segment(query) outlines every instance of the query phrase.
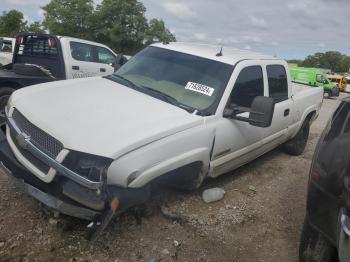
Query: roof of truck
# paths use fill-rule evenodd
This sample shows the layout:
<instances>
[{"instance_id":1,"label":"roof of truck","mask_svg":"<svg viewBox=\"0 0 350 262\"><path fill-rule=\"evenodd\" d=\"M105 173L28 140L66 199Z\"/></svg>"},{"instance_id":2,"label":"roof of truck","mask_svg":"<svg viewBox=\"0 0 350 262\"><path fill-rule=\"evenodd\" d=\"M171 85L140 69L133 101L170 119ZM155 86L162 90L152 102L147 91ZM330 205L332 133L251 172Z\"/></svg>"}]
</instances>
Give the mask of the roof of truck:
<instances>
[{"instance_id":1,"label":"roof of truck","mask_svg":"<svg viewBox=\"0 0 350 262\"><path fill-rule=\"evenodd\" d=\"M151 45L153 46L167 49L175 51L193 55L229 64L234 65L238 62L244 60L278 60L282 60L272 56L254 52L247 50L242 50L230 47L221 46L217 45L213 45L193 43L175 42L169 43L158 43ZM222 56L216 56L220 51L222 47Z\"/></svg>"}]
</instances>

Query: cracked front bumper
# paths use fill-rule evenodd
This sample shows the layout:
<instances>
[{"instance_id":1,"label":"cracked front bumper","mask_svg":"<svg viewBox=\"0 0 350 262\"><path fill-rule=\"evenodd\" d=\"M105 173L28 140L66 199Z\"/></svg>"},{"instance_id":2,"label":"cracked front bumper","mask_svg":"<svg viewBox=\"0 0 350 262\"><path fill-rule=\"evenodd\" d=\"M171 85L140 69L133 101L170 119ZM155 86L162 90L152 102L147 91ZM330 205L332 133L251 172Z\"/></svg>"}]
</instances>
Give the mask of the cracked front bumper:
<instances>
[{"instance_id":1,"label":"cracked front bumper","mask_svg":"<svg viewBox=\"0 0 350 262\"><path fill-rule=\"evenodd\" d=\"M63 183L56 182L56 185L43 182L32 174L19 163L12 152L10 147L3 132L0 132L0 169L6 174L15 178L15 183L24 191L51 209L70 216L88 220L92 220L101 213L99 210L93 210L68 200L67 198L62 195L57 193L59 191L56 189L61 187ZM50 194L50 191L56 192L56 194ZM59 198L62 198L69 201L65 201Z\"/></svg>"},{"instance_id":2,"label":"cracked front bumper","mask_svg":"<svg viewBox=\"0 0 350 262\"><path fill-rule=\"evenodd\" d=\"M111 206L111 201L118 198L118 207L115 213L120 214L124 212L129 208L146 202L149 198L151 193L151 189L150 185L140 188L133 189L127 188L123 188L113 185L105 185L100 195L96 195L94 190L89 189L58 173L57 177L50 183L44 182L35 176L30 172L18 161L13 153L3 132L0 131L0 169L8 175L14 177L21 188L27 193L51 209L70 216L88 220L97 220L103 213L108 211Z\"/></svg>"}]
</instances>

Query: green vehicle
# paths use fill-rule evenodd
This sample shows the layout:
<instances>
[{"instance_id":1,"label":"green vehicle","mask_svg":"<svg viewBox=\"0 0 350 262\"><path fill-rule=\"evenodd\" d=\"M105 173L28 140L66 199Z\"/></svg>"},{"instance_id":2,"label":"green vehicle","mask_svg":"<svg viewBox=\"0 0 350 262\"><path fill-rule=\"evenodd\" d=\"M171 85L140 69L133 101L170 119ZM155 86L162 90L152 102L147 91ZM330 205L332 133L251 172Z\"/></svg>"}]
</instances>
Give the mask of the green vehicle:
<instances>
[{"instance_id":1,"label":"green vehicle","mask_svg":"<svg viewBox=\"0 0 350 262\"><path fill-rule=\"evenodd\" d=\"M330 81L329 80L326 75L321 69L317 68L296 67L292 67L290 68L291 74L291 78L293 82L304 84L315 87L320 87L324 89L324 93L327 93L329 97L334 96L339 96L339 88L338 88Z\"/></svg>"}]
</instances>

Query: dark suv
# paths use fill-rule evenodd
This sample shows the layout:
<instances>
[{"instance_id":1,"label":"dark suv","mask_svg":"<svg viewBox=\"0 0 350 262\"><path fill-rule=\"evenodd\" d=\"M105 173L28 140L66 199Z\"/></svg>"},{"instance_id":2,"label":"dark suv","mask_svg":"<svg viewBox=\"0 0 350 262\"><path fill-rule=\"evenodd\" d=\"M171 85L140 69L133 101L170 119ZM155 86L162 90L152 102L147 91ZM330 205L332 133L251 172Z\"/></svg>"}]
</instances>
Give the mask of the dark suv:
<instances>
[{"instance_id":1,"label":"dark suv","mask_svg":"<svg viewBox=\"0 0 350 262\"><path fill-rule=\"evenodd\" d=\"M324 262L341 260L340 262L350 261L350 98L346 98L341 103L333 115L322 134L315 151L314 158L311 166L308 186L307 209L306 216L303 228L299 251L299 258L301 262Z\"/></svg>"}]
</instances>

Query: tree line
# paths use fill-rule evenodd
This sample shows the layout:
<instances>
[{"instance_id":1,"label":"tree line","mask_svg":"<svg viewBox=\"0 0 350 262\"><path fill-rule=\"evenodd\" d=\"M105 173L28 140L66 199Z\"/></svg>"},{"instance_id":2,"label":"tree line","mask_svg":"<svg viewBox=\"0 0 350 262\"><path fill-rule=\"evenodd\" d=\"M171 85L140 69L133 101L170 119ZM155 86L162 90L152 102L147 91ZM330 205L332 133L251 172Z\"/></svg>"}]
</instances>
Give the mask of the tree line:
<instances>
[{"instance_id":1,"label":"tree line","mask_svg":"<svg viewBox=\"0 0 350 262\"><path fill-rule=\"evenodd\" d=\"M309 67L313 67L331 69L333 73L334 72L342 73L349 72L350 66L350 56L346 56L346 55L336 51L330 51L323 53L319 52L312 55L307 56L304 60L290 60L287 62L299 64L298 65L298 66Z\"/></svg>"},{"instance_id":2,"label":"tree line","mask_svg":"<svg viewBox=\"0 0 350 262\"><path fill-rule=\"evenodd\" d=\"M23 13L17 10L12 10L3 13L0 17L0 36L6 36L13 37L19 32L31 32L38 33L47 31L51 34L75 37L98 42L105 44L120 53L132 55L139 51L145 46L155 42L167 42L176 41L176 38L165 25L164 21L160 19L152 19L148 20L145 16L146 8L142 3L136 0L103 0L100 5L95 5L93 0L51 0L48 4L42 7L44 17L43 21L38 21L31 23L25 21Z\"/></svg>"}]
</instances>

